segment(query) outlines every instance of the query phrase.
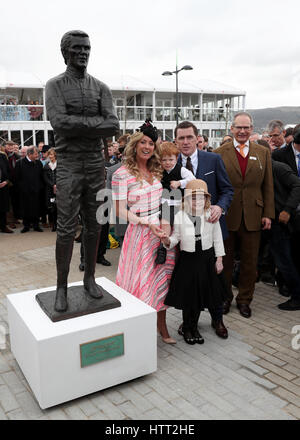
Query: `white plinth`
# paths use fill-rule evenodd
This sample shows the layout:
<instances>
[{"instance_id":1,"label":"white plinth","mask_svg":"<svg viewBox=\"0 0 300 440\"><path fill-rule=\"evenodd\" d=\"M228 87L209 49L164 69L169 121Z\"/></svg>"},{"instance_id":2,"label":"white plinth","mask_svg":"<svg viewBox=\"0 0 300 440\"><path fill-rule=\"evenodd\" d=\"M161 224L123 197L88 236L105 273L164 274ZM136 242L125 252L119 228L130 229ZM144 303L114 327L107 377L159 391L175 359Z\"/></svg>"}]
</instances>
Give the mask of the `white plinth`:
<instances>
[{"instance_id":1,"label":"white plinth","mask_svg":"<svg viewBox=\"0 0 300 440\"><path fill-rule=\"evenodd\" d=\"M107 279L103 277L95 281L121 302L121 307L110 310L58 322L52 322L40 307L35 298L36 294L50 290L55 290L55 287L7 295L9 327L10 331L11 349L41 408L44 409L133 379L154 372L157 368L157 346L156 311L119 287ZM80 345L119 334L124 333L124 355L113 358L85 367L81 367L80 352ZM78 285L83 284L79 282L70 285Z\"/></svg>"}]
</instances>

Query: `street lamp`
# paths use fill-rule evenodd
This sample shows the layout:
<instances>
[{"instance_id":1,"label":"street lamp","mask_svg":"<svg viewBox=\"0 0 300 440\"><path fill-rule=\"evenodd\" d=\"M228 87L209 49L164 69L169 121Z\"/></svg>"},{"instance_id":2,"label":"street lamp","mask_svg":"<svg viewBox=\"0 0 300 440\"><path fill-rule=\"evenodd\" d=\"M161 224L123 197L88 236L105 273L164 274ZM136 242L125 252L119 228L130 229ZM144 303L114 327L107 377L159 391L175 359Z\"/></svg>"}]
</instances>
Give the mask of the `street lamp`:
<instances>
[{"instance_id":1,"label":"street lamp","mask_svg":"<svg viewBox=\"0 0 300 440\"><path fill-rule=\"evenodd\" d=\"M161 74L164 76L170 76L174 74L176 75L176 114L176 125L178 125L178 73L183 70L193 70L193 67L189 66L191 65L186 65L184 66L180 69L179 70L176 63L176 70L174 71L166 71Z\"/></svg>"}]
</instances>

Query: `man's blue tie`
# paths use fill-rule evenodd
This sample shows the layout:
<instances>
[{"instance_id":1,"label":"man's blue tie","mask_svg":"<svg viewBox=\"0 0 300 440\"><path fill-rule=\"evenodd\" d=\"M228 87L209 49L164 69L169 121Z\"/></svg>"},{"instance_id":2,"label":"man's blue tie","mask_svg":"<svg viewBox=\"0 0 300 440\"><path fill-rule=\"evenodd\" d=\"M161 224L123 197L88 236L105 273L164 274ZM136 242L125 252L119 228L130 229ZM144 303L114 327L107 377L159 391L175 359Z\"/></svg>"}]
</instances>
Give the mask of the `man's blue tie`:
<instances>
[{"instance_id":1,"label":"man's blue tie","mask_svg":"<svg viewBox=\"0 0 300 440\"><path fill-rule=\"evenodd\" d=\"M298 175L300 178L300 153L297 154L298 160Z\"/></svg>"}]
</instances>

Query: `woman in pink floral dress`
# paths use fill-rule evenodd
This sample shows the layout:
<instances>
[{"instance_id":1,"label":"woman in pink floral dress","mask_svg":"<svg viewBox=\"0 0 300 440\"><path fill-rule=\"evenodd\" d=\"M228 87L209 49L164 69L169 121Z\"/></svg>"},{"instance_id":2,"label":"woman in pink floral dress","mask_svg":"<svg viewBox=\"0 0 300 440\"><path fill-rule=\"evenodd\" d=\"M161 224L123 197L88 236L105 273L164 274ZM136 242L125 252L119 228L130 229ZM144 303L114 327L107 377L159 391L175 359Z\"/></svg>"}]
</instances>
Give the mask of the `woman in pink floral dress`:
<instances>
[{"instance_id":1,"label":"woman in pink floral dress","mask_svg":"<svg viewBox=\"0 0 300 440\"><path fill-rule=\"evenodd\" d=\"M157 310L157 326L164 342L171 344L177 343L174 339L170 337L166 324L166 307L164 303L175 262L175 251L168 251L166 263L162 265L155 265L155 261L157 250L160 244L160 239L164 234L160 228L159 211L162 192L162 186L160 182L162 174L158 152L157 131L147 120L139 132L132 135L125 151L125 163L113 174L112 181L113 199L115 200L117 216L129 222L125 236L121 252L116 280L116 284Z\"/></svg>"}]
</instances>

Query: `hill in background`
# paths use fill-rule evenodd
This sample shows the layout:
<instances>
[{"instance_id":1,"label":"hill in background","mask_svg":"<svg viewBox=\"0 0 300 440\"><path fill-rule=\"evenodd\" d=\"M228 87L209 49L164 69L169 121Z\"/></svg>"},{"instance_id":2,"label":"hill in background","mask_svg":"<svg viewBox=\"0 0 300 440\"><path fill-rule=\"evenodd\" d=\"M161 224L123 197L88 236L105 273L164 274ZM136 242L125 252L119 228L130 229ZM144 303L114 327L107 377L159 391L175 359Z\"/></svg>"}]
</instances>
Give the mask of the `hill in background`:
<instances>
[{"instance_id":1,"label":"hill in background","mask_svg":"<svg viewBox=\"0 0 300 440\"><path fill-rule=\"evenodd\" d=\"M254 122L254 131L262 132L266 127L269 121L274 119L278 119L282 121L284 125L289 124L296 124L300 123L300 107L278 107L274 108L256 109L252 109L246 110L252 115Z\"/></svg>"}]
</instances>

